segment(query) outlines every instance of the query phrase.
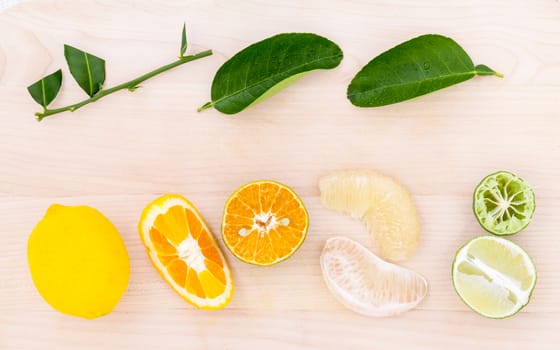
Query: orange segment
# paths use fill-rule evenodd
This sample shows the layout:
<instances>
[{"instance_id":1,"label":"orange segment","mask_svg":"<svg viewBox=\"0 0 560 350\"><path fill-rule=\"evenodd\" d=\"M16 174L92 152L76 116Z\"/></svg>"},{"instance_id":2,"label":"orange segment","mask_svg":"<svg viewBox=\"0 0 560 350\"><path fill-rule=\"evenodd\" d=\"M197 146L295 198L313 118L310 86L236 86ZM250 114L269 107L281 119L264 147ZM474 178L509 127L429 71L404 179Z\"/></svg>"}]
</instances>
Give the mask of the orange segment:
<instances>
[{"instance_id":1,"label":"orange segment","mask_svg":"<svg viewBox=\"0 0 560 350\"><path fill-rule=\"evenodd\" d=\"M150 239L153 245L155 251L160 255L176 255L177 251L175 247L169 243L168 239L153 227L150 231Z\"/></svg>"},{"instance_id":2,"label":"orange segment","mask_svg":"<svg viewBox=\"0 0 560 350\"><path fill-rule=\"evenodd\" d=\"M241 236L236 246L232 248L238 253L233 255L245 257L247 259L254 260L256 253L257 242L259 238L259 233L257 230L252 230L245 238ZM239 236L241 235L235 233ZM226 242L226 246L228 246Z\"/></svg>"},{"instance_id":3,"label":"orange segment","mask_svg":"<svg viewBox=\"0 0 560 350\"><path fill-rule=\"evenodd\" d=\"M233 198L230 204L231 212L234 213L238 216L247 218L251 220L253 218L254 214L253 209L247 204L242 201L238 198Z\"/></svg>"},{"instance_id":4,"label":"orange segment","mask_svg":"<svg viewBox=\"0 0 560 350\"><path fill-rule=\"evenodd\" d=\"M261 206L259 198L259 189L258 184L257 186L253 186L247 187L245 191L239 196L240 201L243 203L249 208L251 208L253 212L257 211L261 211Z\"/></svg>"},{"instance_id":5,"label":"orange segment","mask_svg":"<svg viewBox=\"0 0 560 350\"><path fill-rule=\"evenodd\" d=\"M269 235L265 235L263 238L258 240L256 250L255 259L256 263L265 264L270 261L274 261L278 259L278 255L273 247L272 242ZM284 254L289 253L287 249Z\"/></svg>"},{"instance_id":6,"label":"orange segment","mask_svg":"<svg viewBox=\"0 0 560 350\"><path fill-rule=\"evenodd\" d=\"M266 183L262 183L264 184L259 185L260 190L259 194L259 198L261 203L262 211L267 212L271 210L272 206L276 200L277 196L280 192L280 188L274 184Z\"/></svg>"},{"instance_id":7,"label":"orange segment","mask_svg":"<svg viewBox=\"0 0 560 350\"><path fill-rule=\"evenodd\" d=\"M273 244L274 249L278 255L286 254L287 252L291 251L293 246L297 244L301 240L303 235L301 231L296 230L285 227L277 227L274 231L270 238Z\"/></svg>"},{"instance_id":8,"label":"orange segment","mask_svg":"<svg viewBox=\"0 0 560 350\"><path fill-rule=\"evenodd\" d=\"M201 285L206 295L211 298L214 298L220 295L224 289L224 285L220 282L218 278L212 274L207 270L203 270L199 275Z\"/></svg>"},{"instance_id":9,"label":"orange segment","mask_svg":"<svg viewBox=\"0 0 560 350\"><path fill-rule=\"evenodd\" d=\"M226 277L223 270L221 266L213 261L206 259L205 262L207 268L222 284L226 284Z\"/></svg>"},{"instance_id":10,"label":"orange segment","mask_svg":"<svg viewBox=\"0 0 560 350\"><path fill-rule=\"evenodd\" d=\"M202 231L201 230L198 240L198 244L200 249L205 249L209 247L215 246L215 243L213 239L209 236L208 232Z\"/></svg>"},{"instance_id":11,"label":"orange segment","mask_svg":"<svg viewBox=\"0 0 560 350\"><path fill-rule=\"evenodd\" d=\"M157 259L160 261L163 266L167 266L171 261L179 257L176 255L157 255Z\"/></svg>"},{"instance_id":12,"label":"orange segment","mask_svg":"<svg viewBox=\"0 0 560 350\"><path fill-rule=\"evenodd\" d=\"M186 208L185 212L190 232L194 239L198 239L198 238L200 234L203 229L200 221L199 220L198 221L194 212Z\"/></svg>"},{"instance_id":13,"label":"orange segment","mask_svg":"<svg viewBox=\"0 0 560 350\"><path fill-rule=\"evenodd\" d=\"M224 307L231 299L233 292L233 282L230 268L213 235L195 207L185 198L179 195L164 195L151 203L144 209L139 225L139 233L152 263L168 284L182 297L190 303L200 308L207 309L219 309Z\"/></svg>"},{"instance_id":14,"label":"orange segment","mask_svg":"<svg viewBox=\"0 0 560 350\"><path fill-rule=\"evenodd\" d=\"M269 232L269 236L271 240L271 244L275 247L275 250L278 256L283 256L290 253L291 249L290 246L284 243L285 241L282 234L280 233L275 229L274 229Z\"/></svg>"},{"instance_id":15,"label":"orange segment","mask_svg":"<svg viewBox=\"0 0 560 350\"><path fill-rule=\"evenodd\" d=\"M203 254L208 260L210 260L222 267L222 259L218 250L215 246L209 246L201 250Z\"/></svg>"},{"instance_id":16,"label":"orange segment","mask_svg":"<svg viewBox=\"0 0 560 350\"><path fill-rule=\"evenodd\" d=\"M189 292L194 294L201 298L205 298L205 294L202 286L198 277L198 275L194 269L189 269L188 274L186 287Z\"/></svg>"},{"instance_id":17,"label":"orange segment","mask_svg":"<svg viewBox=\"0 0 560 350\"><path fill-rule=\"evenodd\" d=\"M222 223L222 236L227 247L236 257L245 262L260 265L271 265L287 259L299 248L306 236L308 225L308 214L301 200L293 190L286 186L273 181L265 180L250 183L241 187L231 195L226 203Z\"/></svg>"},{"instance_id":18,"label":"orange segment","mask_svg":"<svg viewBox=\"0 0 560 350\"><path fill-rule=\"evenodd\" d=\"M169 274L178 285L185 285L186 280L187 266L185 262L183 260L176 258L167 264L166 267Z\"/></svg>"},{"instance_id":19,"label":"orange segment","mask_svg":"<svg viewBox=\"0 0 560 350\"><path fill-rule=\"evenodd\" d=\"M168 240L176 246L180 244L186 237L189 231L184 211L181 207L176 205L168 209L168 210L165 214L161 214L157 216L155 221L153 227L163 234Z\"/></svg>"},{"instance_id":20,"label":"orange segment","mask_svg":"<svg viewBox=\"0 0 560 350\"><path fill-rule=\"evenodd\" d=\"M286 208L290 207L289 206L294 204L291 200L293 196L292 197L291 193L287 190L280 189L275 201L272 204L271 211L272 211L281 215L286 213Z\"/></svg>"}]
</instances>

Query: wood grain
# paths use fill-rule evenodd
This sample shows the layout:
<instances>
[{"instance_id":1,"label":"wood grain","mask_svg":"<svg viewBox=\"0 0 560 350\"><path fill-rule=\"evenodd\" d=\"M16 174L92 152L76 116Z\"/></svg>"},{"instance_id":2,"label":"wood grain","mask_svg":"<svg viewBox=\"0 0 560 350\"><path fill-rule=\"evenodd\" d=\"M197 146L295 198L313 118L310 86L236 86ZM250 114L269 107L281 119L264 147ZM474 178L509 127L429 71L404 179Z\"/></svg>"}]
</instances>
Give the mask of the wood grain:
<instances>
[{"instance_id":1,"label":"wood grain","mask_svg":"<svg viewBox=\"0 0 560 350\"><path fill-rule=\"evenodd\" d=\"M185 1L109 0L91 1L28 1L0 14L0 209L2 221L0 253L0 349L310 349L371 348L424 349L558 349L560 312L559 288L560 206L560 146L558 113L560 90L560 2L549 0L443 1ZM245 182L269 177L292 186L301 195L309 210L311 223L308 239L292 259L267 269L244 264L229 255L236 284L234 299L227 309L215 313L196 310L176 296L152 269L135 230L141 209L158 194L176 192L188 196L198 207L215 233L219 233L222 207L230 193ZM422 217L422 242L416 255L402 264L427 276L430 284L429 296L416 310L390 319L370 319L348 312L326 291L317 260L326 238L342 233L371 246L367 233L359 223L322 208L318 198L317 177L339 168L373 168L397 178L411 190ZM39 296L30 279L26 259L26 238L49 204L54 203L93 205L107 215L122 233L131 258L132 276L128 290L114 313L90 322L55 313ZM456 296L450 280L450 266L456 249L469 238L483 233L471 213L471 192L482 176L499 169L511 169L528 180L535 187L538 209L529 229L512 238L530 253L538 265L539 279L530 305L514 318L498 321L485 319L470 311ZM310 75L273 98L238 115L226 117L212 110L198 114L195 109L208 100L212 75L225 60L250 43L278 32L309 31L327 36L341 46L346 56L339 68ZM452 36L469 52L475 63L484 63L505 74L505 79L477 78L463 84L410 102L376 109L355 109L345 98L345 88L356 71L377 54L415 35L434 32ZM192 52L212 48L216 54L150 80L134 93L121 92L72 114L61 114L38 124L32 115L38 108L24 88L45 74L64 66L63 43L76 46L107 59L107 87L174 60L178 52L182 22L186 20ZM65 105L85 97L67 73L56 105Z\"/></svg>"}]
</instances>

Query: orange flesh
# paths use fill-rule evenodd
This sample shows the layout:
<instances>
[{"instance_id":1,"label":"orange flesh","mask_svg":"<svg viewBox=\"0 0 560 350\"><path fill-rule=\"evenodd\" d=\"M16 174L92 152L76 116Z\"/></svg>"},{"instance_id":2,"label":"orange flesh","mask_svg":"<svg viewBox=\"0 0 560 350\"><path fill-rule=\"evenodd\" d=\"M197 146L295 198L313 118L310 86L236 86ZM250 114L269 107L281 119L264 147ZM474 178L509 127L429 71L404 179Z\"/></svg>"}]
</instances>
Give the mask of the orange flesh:
<instances>
[{"instance_id":1,"label":"orange flesh","mask_svg":"<svg viewBox=\"0 0 560 350\"><path fill-rule=\"evenodd\" d=\"M149 238L159 261L173 281L188 292L201 298L214 298L223 294L226 289L226 276L224 270L224 262L218 248L210 237L211 233L207 231L194 213L189 209L176 204L165 213L157 216L149 233ZM201 253L197 256L180 257L179 245L189 239L195 240ZM194 265L189 267L188 262L194 260L203 262L203 269L198 272Z\"/></svg>"},{"instance_id":2,"label":"orange flesh","mask_svg":"<svg viewBox=\"0 0 560 350\"><path fill-rule=\"evenodd\" d=\"M230 199L226 205L222 227L224 241L234 255L247 262L262 265L269 265L283 260L292 254L301 244L306 234L308 222L307 212L299 198L283 185L277 183L264 181L251 184L240 189Z\"/></svg>"}]
</instances>

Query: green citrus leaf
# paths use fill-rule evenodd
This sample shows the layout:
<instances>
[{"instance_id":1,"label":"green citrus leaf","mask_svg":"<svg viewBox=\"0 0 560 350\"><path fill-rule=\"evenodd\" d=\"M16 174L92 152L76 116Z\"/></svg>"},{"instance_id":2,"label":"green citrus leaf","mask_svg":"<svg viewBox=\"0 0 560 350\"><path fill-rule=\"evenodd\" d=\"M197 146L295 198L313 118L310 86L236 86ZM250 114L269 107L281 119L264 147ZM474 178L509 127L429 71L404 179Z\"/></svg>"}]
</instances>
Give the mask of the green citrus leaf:
<instances>
[{"instance_id":1,"label":"green citrus leaf","mask_svg":"<svg viewBox=\"0 0 560 350\"><path fill-rule=\"evenodd\" d=\"M343 57L341 49L333 42L323 37L310 33L283 33L271 37L251 45L235 55L221 66L214 77L211 90L211 101L202 106L198 111L212 107L225 114L235 114L273 94L279 91L279 87L284 87L292 83L304 73L319 69L332 69L339 65Z\"/></svg>"},{"instance_id":2,"label":"green citrus leaf","mask_svg":"<svg viewBox=\"0 0 560 350\"><path fill-rule=\"evenodd\" d=\"M453 39L439 35L430 34L420 36L405 42L381 54L373 59L356 74L347 89L347 96L353 105L360 107L375 107L392 104L414 98L470 79L476 75L491 75L502 76L486 66L480 65L475 67L470 57Z\"/></svg>"},{"instance_id":3,"label":"green citrus leaf","mask_svg":"<svg viewBox=\"0 0 560 350\"><path fill-rule=\"evenodd\" d=\"M95 95L101 88L105 80L105 60L68 45L64 45L64 52L65 56L70 72L80 87L91 97Z\"/></svg>"},{"instance_id":4,"label":"green citrus leaf","mask_svg":"<svg viewBox=\"0 0 560 350\"><path fill-rule=\"evenodd\" d=\"M186 52L187 48L186 28L186 27L185 23L183 26L182 32L181 43L180 53L180 57L183 57Z\"/></svg>"},{"instance_id":5,"label":"green citrus leaf","mask_svg":"<svg viewBox=\"0 0 560 350\"><path fill-rule=\"evenodd\" d=\"M30 94L34 100L45 108L52 102L57 95L60 89L62 82L62 72L60 69L55 72L43 78L31 85L27 88Z\"/></svg>"}]
</instances>

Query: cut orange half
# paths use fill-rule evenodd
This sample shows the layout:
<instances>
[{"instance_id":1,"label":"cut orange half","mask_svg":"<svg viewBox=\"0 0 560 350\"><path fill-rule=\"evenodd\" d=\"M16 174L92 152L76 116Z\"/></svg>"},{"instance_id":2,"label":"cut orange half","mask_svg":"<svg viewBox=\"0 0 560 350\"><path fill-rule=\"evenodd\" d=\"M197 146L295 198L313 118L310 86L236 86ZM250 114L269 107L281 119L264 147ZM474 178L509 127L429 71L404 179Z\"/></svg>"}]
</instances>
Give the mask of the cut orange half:
<instances>
[{"instance_id":1,"label":"cut orange half","mask_svg":"<svg viewBox=\"0 0 560 350\"><path fill-rule=\"evenodd\" d=\"M204 309L221 309L230 302L233 292L233 283L231 271L213 235L197 210L192 203L182 196L174 194L169 194L158 198L148 205L143 211L139 225L140 236L152 263L169 285L182 297L194 306Z\"/></svg>"},{"instance_id":2,"label":"cut orange half","mask_svg":"<svg viewBox=\"0 0 560 350\"><path fill-rule=\"evenodd\" d=\"M268 180L262 180L249 183L241 187L232 194L225 204L222 226L222 234L225 245L239 259L247 263L264 266L276 264L290 257L302 244L306 236L308 228L308 214L301 200L293 190L282 184Z\"/></svg>"}]
</instances>

